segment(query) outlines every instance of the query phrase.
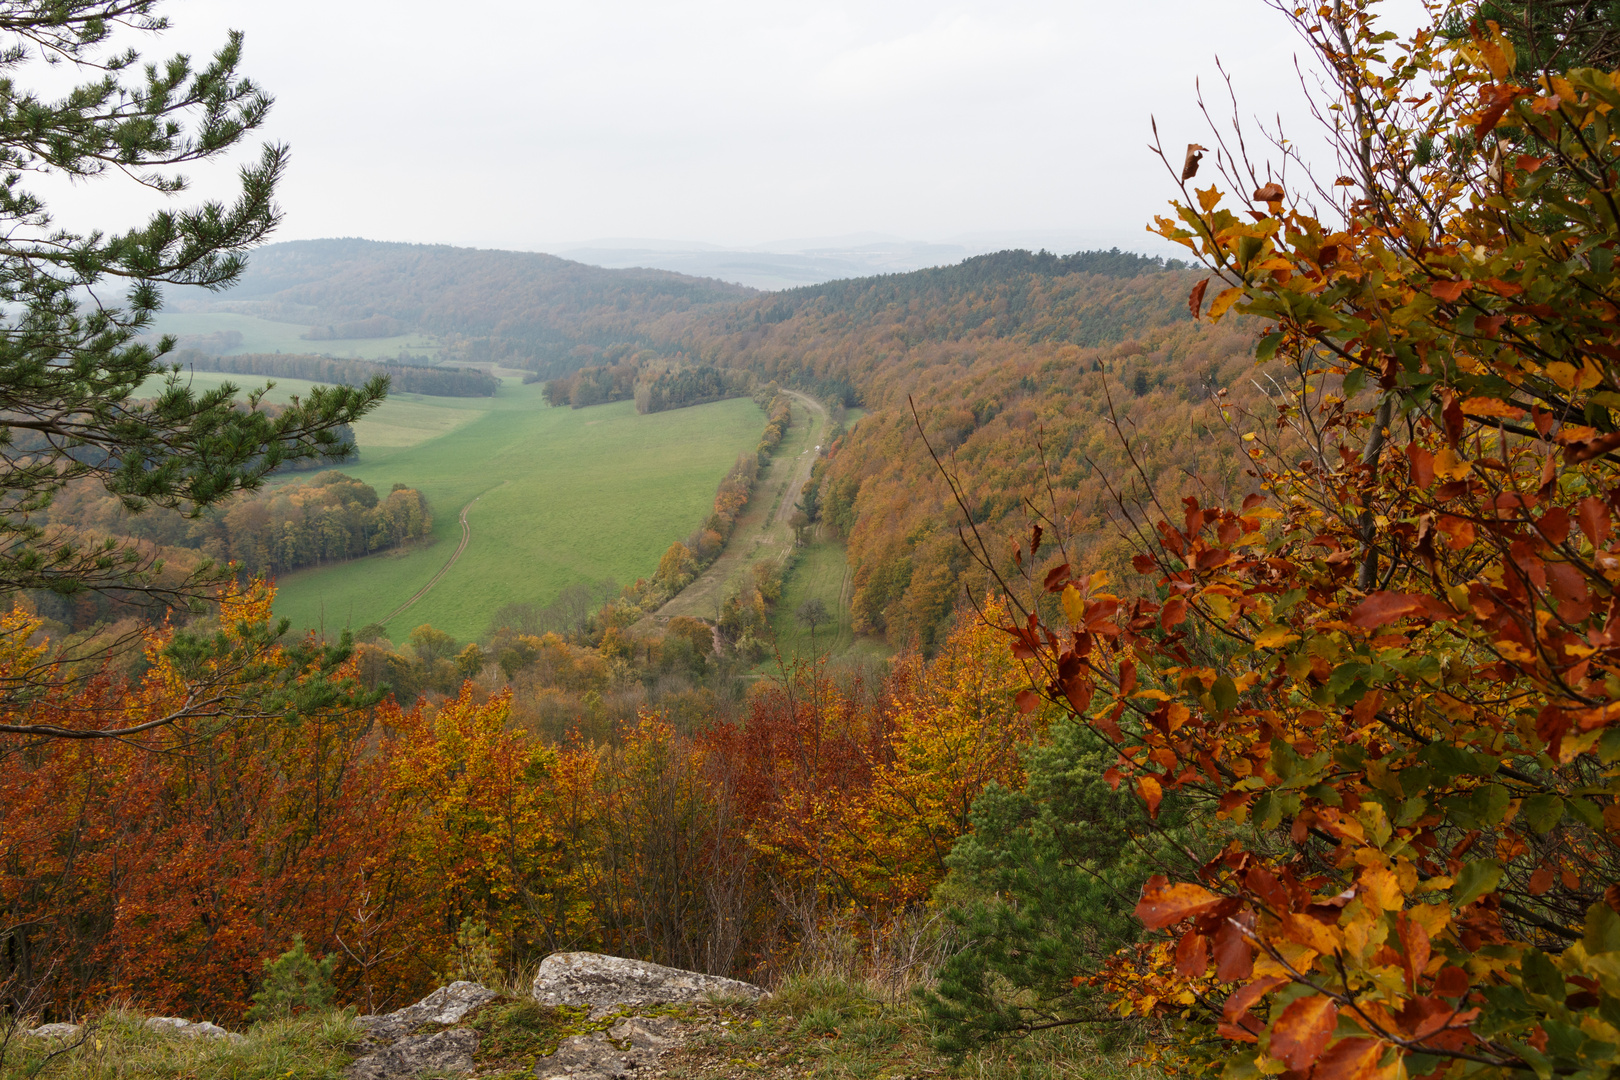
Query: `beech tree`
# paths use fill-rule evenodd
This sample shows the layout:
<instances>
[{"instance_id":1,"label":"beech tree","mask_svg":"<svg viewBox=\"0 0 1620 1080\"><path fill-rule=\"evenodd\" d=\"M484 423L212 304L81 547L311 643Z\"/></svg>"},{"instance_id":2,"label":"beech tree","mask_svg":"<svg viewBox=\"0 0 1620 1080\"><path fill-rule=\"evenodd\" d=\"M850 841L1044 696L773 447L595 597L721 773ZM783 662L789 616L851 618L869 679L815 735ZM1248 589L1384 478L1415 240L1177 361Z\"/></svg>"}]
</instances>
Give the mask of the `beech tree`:
<instances>
[{"instance_id":1,"label":"beech tree","mask_svg":"<svg viewBox=\"0 0 1620 1080\"><path fill-rule=\"evenodd\" d=\"M242 273L245 251L267 238L281 217L273 195L289 159L286 147L269 143L241 173L235 200L164 209L123 232L75 231L60 226L28 180L49 175L94 183L133 182L170 197L186 191L185 166L215 161L244 142L264 122L272 98L238 71L243 37L235 31L205 64L181 55L149 64L123 42L133 33L165 30L156 0L0 0L0 590L136 592L167 603L200 602L221 579L218 567L208 567L178 583L160 583L152 559L127 542L84 543L38 519L64 485L91 477L134 513L153 505L197 511L262 483L268 474L292 459L342 456L350 449L334 429L356 420L383 397L387 382L377 377L362 387L320 388L283 411L261 408L263 388L238 399L234 385L196 393L164 359L175 342L144 340L167 285L228 286ZM57 98L36 93L16 81L42 62L79 72L82 80ZM42 669L21 672L0 688L6 703L21 703L40 690ZM142 385L166 373L167 379L155 394Z\"/></svg>"},{"instance_id":2,"label":"beech tree","mask_svg":"<svg viewBox=\"0 0 1620 1080\"><path fill-rule=\"evenodd\" d=\"M1253 135L1216 127L1205 147L1164 155L1182 192L1157 232L1189 248L1211 272L1188 299L1197 317L1247 314L1263 327L1256 356L1290 367L1264 416L1222 408L1248 450L1255 490L1231 507L1188 498L1143 520L1135 568L1156 578L1156 594L1122 598L1065 555L1037 562L1052 538L1035 527L1014 556L1044 600L1004 627L1041 677L1021 698L1029 710L1050 699L1110 749L1109 783L1135 794L1151 819L1185 811L1200 826L1144 885L1134 912L1150 935L1074 978L1111 996L1118 1012L1168 1020L1172 1062L1204 1075L1360 1080L1479 1076L1608 1077L1620 1066L1620 491L1620 202L1619 74L1586 64L1586 43L1566 52L1562 71L1525 59L1504 27L1464 2L1430 5L1434 21L1404 39L1379 25L1373 0L1342 0L1287 11L1320 63L1338 169L1315 177L1282 137L1270 167L1252 160ZM978 546L988 571L1004 562Z\"/></svg>"}]
</instances>

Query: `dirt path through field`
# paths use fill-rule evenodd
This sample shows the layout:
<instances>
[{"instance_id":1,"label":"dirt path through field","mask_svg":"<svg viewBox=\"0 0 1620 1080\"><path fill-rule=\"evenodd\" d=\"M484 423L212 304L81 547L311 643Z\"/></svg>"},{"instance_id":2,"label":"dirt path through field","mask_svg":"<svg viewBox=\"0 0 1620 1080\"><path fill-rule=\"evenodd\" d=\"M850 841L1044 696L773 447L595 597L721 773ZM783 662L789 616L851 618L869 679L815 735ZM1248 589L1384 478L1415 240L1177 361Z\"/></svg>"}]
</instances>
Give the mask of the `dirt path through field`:
<instances>
[{"instance_id":1,"label":"dirt path through field","mask_svg":"<svg viewBox=\"0 0 1620 1080\"><path fill-rule=\"evenodd\" d=\"M429 592L445 575L453 566L468 546L471 535L468 514L473 505L482 497L481 493L461 508L459 515L461 534L460 542L454 552L447 561L426 584L402 604L387 615L379 624L385 627L393 619L409 608Z\"/></svg>"},{"instance_id":2,"label":"dirt path through field","mask_svg":"<svg viewBox=\"0 0 1620 1080\"><path fill-rule=\"evenodd\" d=\"M807 412L806 423L796 423L757 485L722 554L695 581L656 612L641 620L632 630L639 633L660 630L673 616L682 615L716 621L729 583L756 562L769 557L783 559L791 552L795 534L790 519L818 456L817 447L825 444L830 422L826 408L817 400L796 391L785 391Z\"/></svg>"}]
</instances>

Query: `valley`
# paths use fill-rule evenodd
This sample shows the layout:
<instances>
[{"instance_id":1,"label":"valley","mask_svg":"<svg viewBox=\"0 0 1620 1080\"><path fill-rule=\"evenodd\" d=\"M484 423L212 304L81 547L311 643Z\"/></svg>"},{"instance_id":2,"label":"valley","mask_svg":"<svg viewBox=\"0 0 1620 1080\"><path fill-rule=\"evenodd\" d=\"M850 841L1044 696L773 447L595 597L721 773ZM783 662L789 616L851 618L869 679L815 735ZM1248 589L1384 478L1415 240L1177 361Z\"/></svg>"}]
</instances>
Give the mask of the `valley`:
<instances>
[{"instance_id":1,"label":"valley","mask_svg":"<svg viewBox=\"0 0 1620 1080\"><path fill-rule=\"evenodd\" d=\"M426 622L465 641L482 636L494 611L509 602L550 603L567 585L631 581L650 572L671 540L687 535L701 522L719 479L757 437L761 410L746 398L642 417L626 402L577 410L548 408L540 398L540 386L508 378L495 399L460 399L397 395L355 427L360 457L337 468L384 491L397 482L418 488L428 498L435 518L432 544L286 575L278 581L277 611L301 627L334 631L385 620L438 573L462 539L459 511L468 504L469 541L461 557L432 590L386 625L398 641L413 627Z\"/></svg>"}]
</instances>

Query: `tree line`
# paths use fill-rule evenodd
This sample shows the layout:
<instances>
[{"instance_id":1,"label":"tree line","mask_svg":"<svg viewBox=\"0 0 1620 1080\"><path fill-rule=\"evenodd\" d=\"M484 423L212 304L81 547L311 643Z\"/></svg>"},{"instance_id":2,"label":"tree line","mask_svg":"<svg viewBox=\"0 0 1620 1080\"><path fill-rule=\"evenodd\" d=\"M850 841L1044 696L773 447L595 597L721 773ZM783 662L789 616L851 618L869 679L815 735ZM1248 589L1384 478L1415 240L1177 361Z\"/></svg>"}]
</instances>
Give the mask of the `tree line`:
<instances>
[{"instance_id":1,"label":"tree line","mask_svg":"<svg viewBox=\"0 0 1620 1080\"><path fill-rule=\"evenodd\" d=\"M173 359L184 367L222 373L305 379L329 385L357 386L380 376L387 377L391 388L399 392L452 397L495 396L501 381L485 372L477 369L343 359L314 355L268 354L246 354L227 356L210 356L194 351L181 351Z\"/></svg>"}]
</instances>

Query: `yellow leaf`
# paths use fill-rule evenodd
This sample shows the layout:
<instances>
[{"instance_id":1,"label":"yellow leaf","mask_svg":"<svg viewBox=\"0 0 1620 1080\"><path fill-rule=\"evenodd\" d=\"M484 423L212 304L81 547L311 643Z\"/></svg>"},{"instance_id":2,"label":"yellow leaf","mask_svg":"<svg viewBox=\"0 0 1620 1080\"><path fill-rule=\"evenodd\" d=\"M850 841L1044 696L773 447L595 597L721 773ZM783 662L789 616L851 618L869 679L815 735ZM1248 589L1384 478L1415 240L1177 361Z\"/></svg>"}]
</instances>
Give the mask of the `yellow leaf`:
<instances>
[{"instance_id":1,"label":"yellow leaf","mask_svg":"<svg viewBox=\"0 0 1620 1080\"><path fill-rule=\"evenodd\" d=\"M1471 470L1471 464L1459 458L1455 451L1448 447L1444 447L1434 457L1434 471L1436 475L1448 480L1459 480L1468 475Z\"/></svg>"},{"instance_id":2,"label":"yellow leaf","mask_svg":"<svg viewBox=\"0 0 1620 1080\"><path fill-rule=\"evenodd\" d=\"M1195 189L1200 206L1205 213L1211 212L1219 203L1221 199L1220 191L1213 185L1207 189Z\"/></svg>"},{"instance_id":3,"label":"yellow leaf","mask_svg":"<svg viewBox=\"0 0 1620 1080\"><path fill-rule=\"evenodd\" d=\"M1404 906L1404 898L1396 873L1383 867L1376 866L1367 868L1360 876L1360 882L1365 900L1380 910L1385 911L1396 910Z\"/></svg>"},{"instance_id":4,"label":"yellow leaf","mask_svg":"<svg viewBox=\"0 0 1620 1080\"><path fill-rule=\"evenodd\" d=\"M1084 614L1084 601L1079 591L1071 584L1064 589L1061 598L1062 605L1065 615L1071 624L1077 626L1082 623Z\"/></svg>"},{"instance_id":5,"label":"yellow leaf","mask_svg":"<svg viewBox=\"0 0 1620 1080\"><path fill-rule=\"evenodd\" d=\"M1563 389L1569 390L1575 387L1578 375L1577 368L1566 362L1556 361L1546 365L1544 373Z\"/></svg>"},{"instance_id":6,"label":"yellow leaf","mask_svg":"<svg viewBox=\"0 0 1620 1080\"><path fill-rule=\"evenodd\" d=\"M1260 648L1269 649L1279 648L1300 640L1299 635L1292 632L1290 628L1284 625L1274 625L1264 629L1255 637L1255 645Z\"/></svg>"},{"instance_id":7,"label":"yellow leaf","mask_svg":"<svg viewBox=\"0 0 1620 1080\"><path fill-rule=\"evenodd\" d=\"M1603 375L1600 369L1588 358L1583 364L1578 379L1578 387L1583 390L1588 390L1596 386L1602 381Z\"/></svg>"},{"instance_id":8,"label":"yellow leaf","mask_svg":"<svg viewBox=\"0 0 1620 1080\"><path fill-rule=\"evenodd\" d=\"M1241 288L1234 287L1225 290L1219 294L1209 309L1208 318L1213 321L1219 318L1237 301L1242 298L1243 294Z\"/></svg>"}]
</instances>

